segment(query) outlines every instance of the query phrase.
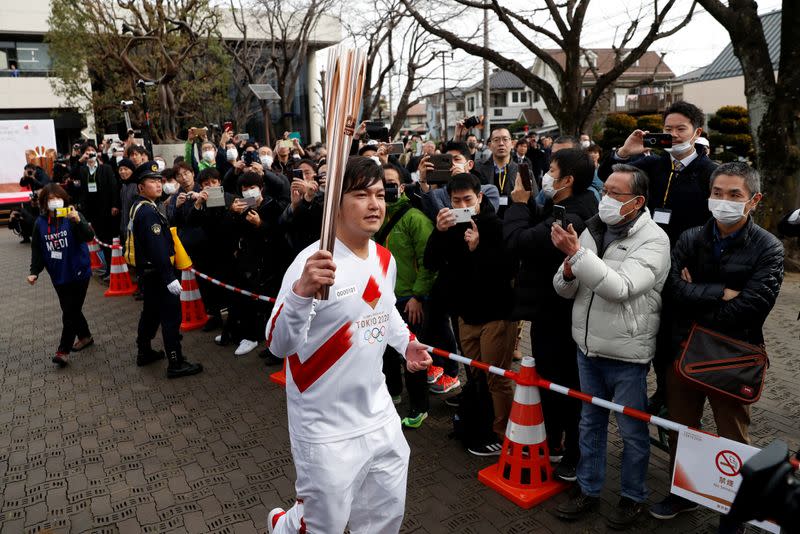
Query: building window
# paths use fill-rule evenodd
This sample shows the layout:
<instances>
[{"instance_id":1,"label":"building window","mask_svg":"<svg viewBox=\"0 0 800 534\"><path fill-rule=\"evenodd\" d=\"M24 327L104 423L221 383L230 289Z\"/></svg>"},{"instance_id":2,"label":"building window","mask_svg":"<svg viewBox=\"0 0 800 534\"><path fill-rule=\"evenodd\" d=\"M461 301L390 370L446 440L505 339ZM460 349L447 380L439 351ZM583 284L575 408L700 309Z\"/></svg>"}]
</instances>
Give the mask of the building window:
<instances>
[{"instance_id":1,"label":"building window","mask_svg":"<svg viewBox=\"0 0 800 534\"><path fill-rule=\"evenodd\" d=\"M33 71L46 71L50 69L50 65L49 48L47 43L16 42L16 53L17 65L20 70Z\"/></svg>"},{"instance_id":2,"label":"building window","mask_svg":"<svg viewBox=\"0 0 800 534\"><path fill-rule=\"evenodd\" d=\"M540 98L538 94L534 92L533 95L533 102L536 103L540 101Z\"/></svg>"},{"instance_id":3,"label":"building window","mask_svg":"<svg viewBox=\"0 0 800 534\"><path fill-rule=\"evenodd\" d=\"M523 103L527 103L528 98L527 97L527 93L526 91L522 91L521 94L520 101Z\"/></svg>"},{"instance_id":4,"label":"building window","mask_svg":"<svg viewBox=\"0 0 800 534\"><path fill-rule=\"evenodd\" d=\"M470 96L467 100L467 107L469 112L473 112L475 108L475 98Z\"/></svg>"},{"instance_id":5,"label":"building window","mask_svg":"<svg viewBox=\"0 0 800 534\"><path fill-rule=\"evenodd\" d=\"M507 95L504 91L503 93L494 93L490 95L490 107L507 107Z\"/></svg>"},{"instance_id":6,"label":"building window","mask_svg":"<svg viewBox=\"0 0 800 534\"><path fill-rule=\"evenodd\" d=\"M465 111L464 110L464 103L461 101L460 101L456 103L456 111L461 112Z\"/></svg>"},{"instance_id":7,"label":"building window","mask_svg":"<svg viewBox=\"0 0 800 534\"><path fill-rule=\"evenodd\" d=\"M496 116L502 116L503 114L503 110L501 109L495 108L493 111L493 115Z\"/></svg>"},{"instance_id":8,"label":"building window","mask_svg":"<svg viewBox=\"0 0 800 534\"><path fill-rule=\"evenodd\" d=\"M514 91L510 94L512 94L512 103L518 103L519 101L519 93L516 91Z\"/></svg>"}]
</instances>

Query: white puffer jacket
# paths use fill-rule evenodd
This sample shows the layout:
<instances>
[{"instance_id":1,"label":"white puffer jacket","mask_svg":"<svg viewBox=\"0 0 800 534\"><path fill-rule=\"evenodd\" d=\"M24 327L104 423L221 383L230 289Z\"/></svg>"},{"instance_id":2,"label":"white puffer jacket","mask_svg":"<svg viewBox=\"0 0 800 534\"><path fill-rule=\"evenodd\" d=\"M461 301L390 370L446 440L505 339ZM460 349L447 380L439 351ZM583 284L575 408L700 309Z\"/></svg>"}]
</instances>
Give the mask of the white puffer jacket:
<instances>
[{"instance_id":1,"label":"white puffer jacket","mask_svg":"<svg viewBox=\"0 0 800 534\"><path fill-rule=\"evenodd\" d=\"M646 209L628 231L628 235L609 244L601 259L597 254L602 242L606 227L597 216L587 221L587 227L580 237L581 250L570 259L574 280L566 281L563 276L563 264L553 278L554 289L562 297L575 299L572 314L572 335L581 351L589 357L601 357L635 363L648 363L654 357L656 336L659 327L662 302L660 294L668 275L670 266L670 243L667 235L652 219Z\"/></svg>"}]
</instances>

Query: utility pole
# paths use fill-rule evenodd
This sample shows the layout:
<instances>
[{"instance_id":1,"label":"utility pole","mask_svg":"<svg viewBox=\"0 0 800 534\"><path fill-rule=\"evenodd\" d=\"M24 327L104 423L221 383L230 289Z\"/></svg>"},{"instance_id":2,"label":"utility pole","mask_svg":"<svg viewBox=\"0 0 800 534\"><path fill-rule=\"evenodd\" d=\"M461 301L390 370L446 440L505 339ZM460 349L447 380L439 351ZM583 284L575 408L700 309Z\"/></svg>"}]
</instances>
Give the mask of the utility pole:
<instances>
[{"instance_id":1,"label":"utility pole","mask_svg":"<svg viewBox=\"0 0 800 534\"><path fill-rule=\"evenodd\" d=\"M448 52L444 50L434 52L434 57L441 55L442 63L442 96L441 100L443 125L441 131L441 139L445 141L448 137L447 124L446 81L445 72L445 59ZM454 56L451 50L449 54L451 61Z\"/></svg>"},{"instance_id":2,"label":"utility pole","mask_svg":"<svg viewBox=\"0 0 800 534\"><path fill-rule=\"evenodd\" d=\"M484 142L487 146L491 132L490 117L490 88L489 65L488 60L484 59L483 62L483 111L484 119L483 123L484 135ZM484 26L483 45L485 49L489 49L489 34L488 9L484 9Z\"/></svg>"}]
</instances>

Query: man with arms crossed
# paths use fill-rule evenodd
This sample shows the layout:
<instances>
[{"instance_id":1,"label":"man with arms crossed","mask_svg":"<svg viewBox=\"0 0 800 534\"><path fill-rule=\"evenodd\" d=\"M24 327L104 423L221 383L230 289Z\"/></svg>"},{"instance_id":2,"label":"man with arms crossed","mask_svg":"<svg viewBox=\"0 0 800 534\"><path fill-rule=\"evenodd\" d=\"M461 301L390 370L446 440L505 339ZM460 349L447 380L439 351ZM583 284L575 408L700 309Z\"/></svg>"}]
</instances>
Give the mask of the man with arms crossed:
<instances>
[{"instance_id":1,"label":"man with arms crossed","mask_svg":"<svg viewBox=\"0 0 800 534\"><path fill-rule=\"evenodd\" d=\"M356 157L349 160L343 178L342 195L336 222L336 242L333 254L319 249L319 241L303 250L288 269L267 328L267 345L273 354L287 359L286 376L287 405L291 447L297 474L296 486L297 502L288 512L278 508L269 513L268 526L270 533L324 532L341 534L349 522L351 533L398 533L404 515L409 449L382 374L382 357L387 344L406 357L408 369L413 372L425 370L432 362L423 345L414 339L395 306L396 263L389 251L369 239L381 227L385 214L383 169L370 158ZM315 298L324 286L331 286L328 300Z\"/></svg>"}]
</instances>

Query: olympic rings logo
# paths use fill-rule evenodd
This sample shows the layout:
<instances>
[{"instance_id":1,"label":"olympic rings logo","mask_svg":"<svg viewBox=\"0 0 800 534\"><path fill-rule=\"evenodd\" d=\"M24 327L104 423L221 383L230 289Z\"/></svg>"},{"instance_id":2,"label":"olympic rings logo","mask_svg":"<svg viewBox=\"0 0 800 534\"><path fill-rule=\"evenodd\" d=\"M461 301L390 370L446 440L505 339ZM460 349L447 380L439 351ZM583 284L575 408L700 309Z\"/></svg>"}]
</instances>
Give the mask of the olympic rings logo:
<instances>
[{"instance_id":1,"label":"olympic rings logo","mask_svg":"<svg viewBox=\"0 0 800 534\"><path fill-rule=\"evenodd\" d=\"M382 343L385 337L386 333L386 329L385 325L380 327L376 327L370 328L365 329L364 334L364 340L370 344Z\"/></svg>"}]
</instances>

